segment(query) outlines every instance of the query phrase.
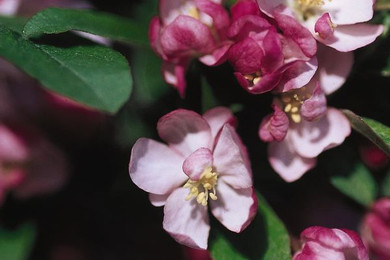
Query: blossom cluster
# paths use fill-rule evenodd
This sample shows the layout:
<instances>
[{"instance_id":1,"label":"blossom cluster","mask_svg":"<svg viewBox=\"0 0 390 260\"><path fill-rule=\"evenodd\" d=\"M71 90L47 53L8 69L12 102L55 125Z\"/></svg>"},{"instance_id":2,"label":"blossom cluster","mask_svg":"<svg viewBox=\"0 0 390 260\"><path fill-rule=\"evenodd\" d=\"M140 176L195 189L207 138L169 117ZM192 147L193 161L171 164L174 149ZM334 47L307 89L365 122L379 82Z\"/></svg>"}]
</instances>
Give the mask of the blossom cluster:
<instances>
[{"instance_id":1,"label":"blossom cluster","mask_svg":"<svg viewBox=\"0 0 390 260\"><path fill-rule=\"evenodd\" d=\"M343 85L351 70L353 63L353 51L371 43L383 32L383 26L366 24L373 16L373 0L352 1L348 0L239 0L227 11L220 0L159 0L159 16L153 18L150 24L149 37L153 51L163 59L162 71L165 81L177 89L182 98L186 92L186 72L191 61L195 59L208 66L217 66L227 61L233 68L238 84L246 91L255 95L270 93L273 97L271 107L274 111L262 119L257 133L261 140L268 143L268 159L273 169L287 182L295 181L316 165L317 156L323 151L341 144L351 132L349 121L338 109L327 106L327 97ZM224 226L233 231L240 232L248 225L254 215L256 202L253 192L250 166L246 150L232 126L233 116L227 108L218 107L201 116L191 111L179 109L162 117L157 126L158 134L168 145L144 138L138 140L132 150L129 169L131 179L140 188L150 193L150 200L154 206L164 206L164 229L180 243L197 248L206 248L209 229L206 205L210 204L211 212ZM352 231L314 227L303 232L302 237L306 244L293 259L312 259L319 250L336 257L326 259L343 259L344 249L359 259L367 259L367 251L358 236Z\"/></svg>"}]
</instances>

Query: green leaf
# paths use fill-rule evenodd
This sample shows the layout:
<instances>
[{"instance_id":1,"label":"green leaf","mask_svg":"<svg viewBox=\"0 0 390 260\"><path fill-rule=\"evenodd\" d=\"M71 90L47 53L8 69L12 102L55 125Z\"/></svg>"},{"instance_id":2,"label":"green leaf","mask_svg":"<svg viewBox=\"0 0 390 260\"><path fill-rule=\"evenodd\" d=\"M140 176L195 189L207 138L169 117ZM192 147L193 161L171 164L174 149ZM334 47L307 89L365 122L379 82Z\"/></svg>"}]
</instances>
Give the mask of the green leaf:
<instances>
[{"instance_id":1,"label":"green leaf","mask_svg":"<svg viewBox=\"0 0 390 260\"><path fill-rule=\"evenodd\" d=\"M335 175L331 177L331 182L333 186L346 195L362 205L366 207L370 205L375 199L377 195L378 191L377 183L370 172L362 163L358 163L351 171L347 173L340 168L341 172L334 172Z\"/></svg>"},{"instance_id":2,"label":"green leaf","mask_svg":"<svg viewBox=\"0 0 390 260\"><path fill-rule=\"evenodd\" d=\"M384 179L381 183L381 190L382 196L390 197L390 170L388 170L386 175Z\"/></svg>"},{"instance_id":3,"label":"green leaf","mask_svg":"<svg viewBox=\"0 0 390 260\"><path fill-rule=\"evenodd\" d=\"M215 260L230 259L240 260L245 259L255 260L259 259L264 260L290 260L291 258L289 236L283 224L279 219L260 194L257 194L259 205L257 215L253 221L246 230L239 234L237 234L224 230L217 232L213 241L211 241L210 252Z\"/></svg>"},{"instance_id":4,"label":"green leaf","mask_svg":"<svg viewBox=\"0 0 390 260\"><path fill-rule=\"evenodd\" d=\"M21 34L25 25L28 20L27 18L18 17L6 16L0 16L0 24L3 25L8 28Z\"/></svg>"},{"instance_id":5,"label":"green leaf","mask_svg":"<svg viewBox=\"0 0 390 260\"><path fill-rule=\"evenodd\" d=\"M151 50L143 49L137 49L133 54L131 60L131 64L133 73L133 77L135 86L135 96L137 101L143 105L149 104L159 99L173 89L173 88L166 84L162 78L161 67L162 62L160 58L155 55Z\"/></svg>"},{"instance_id":6,"label":"green leaf","mask_svg":"<svg viewBox=\"0 0 390 260\"><path fill-rule=\"evenodd\" d=\"M381 149L390 157L390 128L374 120L367 118L363 118L355 114L351 111L347 110L343 110L343 113L346 115L350 122L352 127L357 131L369 139Z\"/></svg>"},{"instance_id":7,"label":"green leaf","mask_svg":"<svg viewBox=\"0 0 390 260\"><path fill-rule=\"evenodd\" d=\"M205 77L201 77L202 95L202 111L205 112L210 109L219 105L219 103L214 94L210 85L207 81Z\"/></svg>"},{"instance_id":8,"label":"green leaf","mask_svg":"<svg viewBox=\"0 0 390 260\"><path fill-rule=\"evenodd\" d=\"M22 225L18 230L11 231L0 228L0 259L5 260L27 260L31 251L35 237L36 232L34 227L30 224Z\"/></svg>"},{"instance_id":9,"label":"green leaf","mask_svg":"<svg viewBox=\"0 0 390 260\"><path fill-rule=\"evenodd\" d=\"M126 59L119 53L111 49L100 46L80 46L68 48L60 48L52 46L37 44L25 39L19 34L0 25L0 55L14 64L18 66L28 74L37 79L47 88L88 106L111 113L115 113L124 103L129 97L131 91L132 83L129 66Z\"/></svg>"},{"instance_id":10,"label":"green leaf","mask_svg":"<svg viewBox=\"0 0 390 260\"><path fill-rule=\"evenodd\" d=\"M147 35L148 28L139 25L131 20L110 14L90 10L72 9L48 8L34 15L27 23L24 28L24 36L29 37L34 37L39 36L42 34L57 34L72 30L81 31L132 44L143 46L149 46L149 43Z\"/></svg>"}]
</instances>

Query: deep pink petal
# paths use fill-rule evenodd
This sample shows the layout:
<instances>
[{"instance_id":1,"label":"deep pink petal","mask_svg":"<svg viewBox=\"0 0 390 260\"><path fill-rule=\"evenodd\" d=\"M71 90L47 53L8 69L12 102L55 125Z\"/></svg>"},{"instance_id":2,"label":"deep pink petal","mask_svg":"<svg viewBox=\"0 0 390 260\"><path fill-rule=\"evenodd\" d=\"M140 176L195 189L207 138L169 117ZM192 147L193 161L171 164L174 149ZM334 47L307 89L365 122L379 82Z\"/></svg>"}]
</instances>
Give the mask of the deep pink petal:
<instances>
[{"instance_id":1,"label":"deep pink petal","mask_svg":"<svg viewBox=\"0 0 390 260\"><path fill-rule=\"evenodd\" d=\"M132 149L129 166L129 171L130 177L135 184L142 189L148 192L159 195L170 193L175 188L183 184L188 177L182 172L182 165L184 158L164 144L155 141L150 139L140 138L134 145Z\"/></svg>"},{"instance_id":2,"label":"deep pink petal","mask_svg":"<svg viewBox=\"0 0 390 260\"><path fill-rule=\"evenodd\" d=\"M267 20L261 17L254 15L246 15L233 22L229 28L227 32L227 36L232 39L236 41L239 41L244 39L250 35L257 34L255 35L261 34L264 36L272 26L271 25Z\"/></svg>"},{"instance_id":3,"label":"deep pink petal","mask_svg":"<svg viewBox=\"0 0 390 260\"><path fill-rule=\"evenodd\" d=\"M172 85L178 90L179 94L183 99L185 95L186 86L185 75L186 74L187 62L179 63L177 64L163 61L162 70L164 78L164 79L168 84Z\"/></svg>"},{"instance_id":4,"label":"deep pink petal","mask_svg":"<svg viewBox=\"0 0 390 260\"><path fill-rule=\"evenodd\" d=\"M238 42L231 47L228 52L228 59L230 63L231 63L235 70L243 74L249 74L254 73L260 70L262 63L262 59L264 55L263 51L256 41L249 37L248 37L243 40Z\"/></svg>"},{"instance_id":5,"label":"deep pink petal","mask_svg":"<svg viewBox=\"0 0 390 260\"><path fill-rule=\"evenodd\" d=\"M231 13L232 21L234 21L243 16L249 15L253 15L260 16L260 11L259 7L255 1L249 0L240 0L242 1L237 1L231 8Z\"/></svg>"},{"instance_id":6,"label":"deep pink petal","mask_svg":"<svg viewBox=\"0 0 390 260\"><path fill-rule=\"evenodd\" d=\"M346 229L342 229L342 231L348 235L353 241L355 245L356 249L356 255L359 260L369 260L369 258L368 251L363 243L363 242L357 233L353 231Z\"/></svg>"},{"instance_id":7,"label":"deep pink petal","mask_svg":"<svg viewBox=\"0 0 390 260\"><path fill-rule=\"evenodd\" d=\"M316 157L323 151L341 144L350 133L351 129L348 119L338 110L333 108L329 108L325 116L317 121L309 122L304 120L289 130L289 134L291 134L291 138L295 151L303 157L312 158Z\"/></svg>"},{"instance_id":8,"label":"deep pink petal","mask_svg":"<svg viewBox=\"0 0 390 260\"><path fill-rule=\"evenodd\" d=\"M354 24L367 21L371 19L373 15L373 7L375 0L345 0L341 1L324 1L324 5L323 5L322 9L328 11L333 20L337 25Z\"/></svg>"},{"instance_id":9,"label":"deep pink petal","mask_svg":"<svg viewBox=\"0 0 390 260\"><path fill-rule=\"evenodd\" d=\"M196 200L186 201L185 199L188 193L188 189L182 188L178 188L169 196L164 208L164 215L163 228L179 243L194 248L203 249L207 249L207 245L209 232L210 229L208 216L206 207L196 203Z\"/></svg>"},{"instance_id":10,"label":"deep pink petal","mask_svg":"<svg viewBox=\"0 0 390 260\"><path fill-rule=\"evenodd\" d=\"M353 62L353 52L339 52L334 49L321 44L319 44L318 49L317 56L319 65L318 70L319 79L321 87L327 95L331 94L344 84L352 68Z\"/></svg>"},{"instance_id":11,"label":"deep pink petal","mask_svg":"<svg viewBox=\"0 0 390 260\"><path fill-rule=\"evenodd\" d=\"M298 252L294 255L293 260L345 260L347 259L343 252L341 251L330 248L323 245L314 241L309 241L304 244L302 250Z\"/></svg>"},{"instance_id":12,"label":"deep pink petal","mask_svg":"<svg viewBox=\"0 0 390 260\"><path fill-rule=\"evenodd\" d=\"M214 166L217 173L224 178L224 181L233 187L237 189L248 188L252 186L252 176L249 161L248 155L245 147L242 143L235 131L233 127L229 125L225 125L223 128L213 153L214 159Z\"/></svg>"},{"instance_id":13,"label":"deep pink petal","mask_svg":"<svg viewBox=\"0 0 390 260\"><path fill-rule=\"evenodd\" d=\"M282 141L285 137L287 133L289 125L289 120L287 116L278 106L274 105L273 104L274 113L271 115L263 119L260 125L258 134L259 134L260 139L266 142L277 141Z\"/></svg>"},{"instance_id":14,"label":"deep pink petal","mask_svg":"<svg viewBox=\"0 0 390 260\"><path fill-rule=\"evenodd\" d=\"M223 177L221 177L218 182L217 187L217 200L213 201L210 201L211 210L213 215L228 229L234 232L239 233L245 229L249 225L256 213L257 209L257 200L253 190L253 188L239 189L235 189L230 186L223 181Z\"/></svg>"},{"instance_id":15,"label":"deep pink petal","mask_svg":"<svg viewBox=\"0 0 390 260\"><path fill-rule=\"evenodd\" d=\"M324 39L316 35L316 39L322 43L335 49L339 51L344 52L352 51L359 48L363 47L373 42L383 31L383 25L375 25L365 24L361 23L361 24L348 25L344 25L338 26L334 29L333 35L325 39Z\"/></svg>"},{"instance_id":16,"label":"deep pink petal","mask_svg":"<svg viewBox=\"0 0 390 260\"><path fill-rule=\"evenodd\" d=\"M317 58L313 57L308 61L302 61L298 60L290 63L291 64L286 64L280 69L287 69L283 72L283 76L279 83L277 90L279 92L285 92L293 89L297 89L302 87L309 83L314 76L318 67L317 62Z\"/></svg>"},{"instance_id":17,"label":"deep pink petal","mask_svg":"<svg viewBox=\"0 0 390 260\"><path fill-rule=\"evenodd\" d=\"M250 85L246 86L242 83L247 79L241 75L235 74L236 77L241 85L249 92L255 94L259 94L267 92L272 90L277 87L277 86L281 79L283 75L282 70L284 69L281 69L277 71L277 72L264 75L263 76L255 85L251 86Z\"/></svg>"},{"instance_id":18,"label":"deep pink petal","mask_svg":"<svg viewBox=\"0 0 390 260\"><path fill-rule=\"evenodd\" d=\"M225 33L230 23L230 21L228 13L224 7L221 4L215 3L209 0L195 0L196 5L200 11L210 16L213 20L212 26L218 31L216 32L221 32L220 37L226 37Z\"/></svg>"},{"instance_id":19,"label":"deep pink petal","mask_svg":"<svg viewBox=\"0 0 390 260\"><path fill-rule=\"evenodd\" d=\"M195 4L194 1L190 0L183 1L181 0L160 0L159 3L159 14L163 24L165 26L173 22L178 16L182 14L187 15L185 11L190 9L191 8L195 8Z\"/></svg>"},{"instance_id":20,"label":"deep pink petal","mask_svg":"<svg viewBox=\"0 0 390 260\"><path fill-rule=\"evenodd\" d=\"M276 8L281 4L286 5L287 0L257 0L258 5L261 10L262 11L271 17L273 17L273 13Z\"/></svg>"},{"instance_id":21,"label":"deep pink petal","mask_svg":"<svg viewBox=\"0 0 390 260\"><path fill-rule=\"evenodd\" d=\"M317 119L325 115L327 111L327 103L325 95L322 90L320 85L317 81L313 92L311 97L303 102L302 106L301 107L301 114L304 119L308 121L312 121Z\"/></svg>"},{"instance_id":22,"label":"deep pink petal","mask_svg":"<svg viewBox=\"0 0 390 260\"><path fill-rule=\"evenodd\" d=\"M313 226L305 229L301 234L301 238L303 242L310 241L315 241L322 244L327 247L338 250L342 250L346 248L351 248L355 247L355 244L348 234L339 229L333 229L317 226Z\"/></svg>"},{"instance_id":23,"label":"deep pink petal","mask_svg":"<svg viewBox=\"0 0 390 260\"><path fill-rule=\"evenodd\" d=\"M282 45L280 38L278 34L275 29L270 29L266 35L262 43L263 45L264 52L264 56L262 60L261 59L262 71L265 73L270 73L275 71L275 70L283 65L284 58L283 54Z\"/></svg>"},{"instance_id":24,"label":"deep pink petal","mask_svg":"<svg viewBox=\"0 0 390 260\"><path fill-rule=\"evenodd\" d=\"M302 175L315 166L316 162L316 158L305 158L296 153L291 146L289 138L289 131L286 137L283 141L279 142L271 142L268 147L269 161L273 169L287 182L292 182L298 180Z\"/></svg>"},{"instance_id":25,"label":"deep pink petal","mask_svg":"<svg viewBox=\"0 0 390 260\"><path fill-rule=\"evenodd\" d=\"M184 162L182 167L185 174L192 180L199 180L202 174L207 167L211 167L213 164L213 156L211 152L208 148L199 148L186 158Z\"/></svg>"},{"instance_id":26,"label":"deep pink petal","mask_svg":"<svg viewBox=\"0 0 390 260\"><path fill-rule=\"evenodd\" d=\"M221 47L217 48L210 54L205 55L199 58L199 60L203 63L208 66L217 66L223 63L227 60L228 56L227 54L230 47L232 43L231 41L227 41L223 43L222 42Z\"/></svg>"},{"instance_id":27,"label":"deep pink petal","mask_svg":"<svg viewBox=\"0 0 390 260\"><path fill-rule=\"evenodd\" d=\"M316 54L317 48L316 42L312 35L310 31L304 27L297 21L293 18L287 15L282 14L278 12L274 12L274 17L277 22L279 27L282 31L285 36L290 38L294 40L300 47L303 53L308 57L312 57Z\"/></svg>"},{"instance_id":28,"label":"deep pink petal","mask_svg":"<svg viewBox=\"0 0 390 260\"><path fill-rule=\"evenodd\" d=\"M325 13L319 18L315 24L315 26L314 31L323 39L325 39L332 36L334 31L334 26L329 15L329 13Z\"/></svg>"},{"instance_id":29,"label":"deep pink petal","mask_svg":"<svg viewBox=\"0 0 390 260\"><path fill-rule=\"evenodd\" d=\"M185 158L197 149L202 147L212 149L212 145L213 145L210 127L205 119L195 112L183 109L178 109L172 112L171 112L160 118L157 125L157 129L160 136L171 147L181 153Z\"/></svg>"},{"instance_id":30,"label":"deep pink petal","mask_svg":"<svg viewBox=\"0 0 390 260\"><path fill-rule=\"evenodd\" d=\"M163 51L169 58L198 56L210 53L214 50L216 44L209 28L198 20L189 16L180 15L171 23L164 28L161 33L161 46Z\"/></svg>"},{"instance_id":31,"label":"deep pink petal","mask_svg":"<svg viewBox=\"0 0 390 260\"><path fill-rule=\"evenodd\" d=\"M152 49L158 54L163 57L164 57L164 55L161 49L160 38L160 34L161 26L159 17L156 16L155 18L154 16L150 22L148 34L149 39Z\"/></svg>"},{"instance_id":32,"label":"deep pink petal","mask_svg":"<svg viewBox=\"0 0 390 260\"><path fill-rule=\"evenodd\" d=\"M233 126L237 125L236 124L236 119L230 109L229 109L225 107L216 107L207 111L203 114L203 118L207 121L211 129L212 137L213 140L215 140L225 124L229 124Z\"/></svg>"}]
</instances>

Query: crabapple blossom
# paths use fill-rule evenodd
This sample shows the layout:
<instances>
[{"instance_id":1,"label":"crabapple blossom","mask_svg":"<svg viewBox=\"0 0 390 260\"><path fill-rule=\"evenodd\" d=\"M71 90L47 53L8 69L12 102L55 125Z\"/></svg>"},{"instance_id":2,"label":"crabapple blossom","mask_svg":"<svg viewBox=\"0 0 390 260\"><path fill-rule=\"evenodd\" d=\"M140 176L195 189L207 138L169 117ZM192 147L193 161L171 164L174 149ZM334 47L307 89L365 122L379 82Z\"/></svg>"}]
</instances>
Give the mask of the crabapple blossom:
<instances>
[{"instance_id":1,"label":"crabapple blossom","mask_svg":"<svg viewBox=\"0 0 390 260\"><path fill-rule=\"evenodd\" d=\"M245 229L255 215L257 202L252 185L252 179L248 156L246 150L231 124L235 119L228 108L219 107L208 111L202 116L192 111L181 109L176 110L162 117L158 122L157 129L160 136L168 145L146 138L139 139L133 146L129 165L130 177L137 186L150 193L151 203L156 206L164 206L164 214L163 227L177 242L190 247L201 249L206 249L210 226L208 215L207 205L210 204L211 213L228 229L237 233Z\"/></svg>"},{"instance_id":2,"label":"crabapple blossom","mask_svg":"<svg viewBox=\"0 0 390 260\"><path fill-rule=\"evenodd\" d=\"M225 55L230 45L230 41L226 39L225 32L229 25L229 16L219 0L160 0L159 5L159 17L154 17L150 23L149 32L149 37L153 49L164 61L162 68L164 78L166 82L174 86L182 97L184 96L186 87L185 76L186 69L191 59L196 58L208 66L217 65L221 63L225 60Z\"/></svg>"},{"instance_id":3,"label":"crabapple blossom","mask_svg":"<svg viewBox=\"0 0 390 260\"><path fill-rule=\"evenodd\" d=\"M317 49L316 42L308 30L289 16L282 13L275 12L274 19L268 18L261 14L255 2L250 0L244 0L236 3L231 9L232 17L232 23L227 32L228 37L235 42L228 51L228 59L236 71L235 75L241 86L251 93L257 94L276 89L278 91L286 91L304 86L310 81L317 69L317 60L315 56Z\"/></svg>"},{"instance_id":4,"label":"crabapple blossom","mask_svg":"<svg viewBox=\"0 0 390 260\"><path fill-rule=\"evenodd\" d=\"M0 0L0 14L5 15L11 15L15 14L20 4L21 0Z\"/></svg>"},{"instance_id":5,"label":"crabapple blossom","mask_svg":"<svg viewBox=\"0 0 390 260\"><path fill-rule=\"evenodd\" d=\"M306 172L315 166L316 162L316 157L323 151L341 144L351 131L348 119L338 110L334 108L327 108L326 103L326 98L319 84L313 82L299 89L282 93L275 99L273 107L274 113L265 117L260 124L259 133L259 138L266 142L270 142L268 147L269 161L274 170L286 181L291 182L297 180Z\"/></svg>"},{"instance_id":6,"label":"crabapple blossom","mask_svg":"<svg viewBox=\"0 0 390 260\"><path fill-rule=\"evenodd\" d=\"M275 16L275 11L284 13L293 17L309 30L318 41L339 51L344 52L351 51L369 44L373 42L383 31L383 25L370 25L365 23L373 17L373 6L376 0L257 0L259 6L262 11L272 17Z\"/></svg>"},{"instance_id":7,"label":"crabapple blossom","mask_svg":"<svg viewBox=\"0 0 390 260\"><path fill-rule=\"evenodd\" d=\"M338 260L343 260L347 259L354 260L367 260L369 259L367 250L359 236L353 231L345 229L339 229L333 228L333 229L317 226L313 226L305 229L301 234L301 240L303 243L302 249L293 255L293 260L323 260L327 259Z\"/></svg>"},{"instance_id":8,"label":"crabapple blossom","mask_svg":"<svg viewBox=\"0 0 390 260\"><path fill-rule=\"evenodd\" d=\"M378 260L385 260L390 259L390 198L382 198L375 202L372 207L370 212L365 216L361 227L361 233L363 240L370 251L376 256Z\"/></svg>"},{"instance_id":9,"label":"crabapple blossom","mask_svg":"<svg viewBox=\"0 0 390 260\"><path fill-rule=\"evenodd\" d=\"M18 129L12 128L3 123L0 123L0 204L2 204L7 193L11 191L17 198L26 198L32 196L40 195L58 190L65 182L67 175L67 164L64 155L48 141L34 131L26 127L23 127L23 132ZM29 133L24 133L28 129Z\"/></svg>"}]
</instances>

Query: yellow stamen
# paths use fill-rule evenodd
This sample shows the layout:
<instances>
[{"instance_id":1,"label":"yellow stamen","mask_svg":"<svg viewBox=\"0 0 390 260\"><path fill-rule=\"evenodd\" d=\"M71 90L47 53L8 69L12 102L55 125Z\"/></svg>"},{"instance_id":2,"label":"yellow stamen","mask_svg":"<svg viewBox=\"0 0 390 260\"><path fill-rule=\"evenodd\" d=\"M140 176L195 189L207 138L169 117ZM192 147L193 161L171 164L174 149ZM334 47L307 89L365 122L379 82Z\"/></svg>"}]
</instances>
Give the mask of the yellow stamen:
<instances>
[{"instance_id":1,"label":"yellow stamen","mask_svg":"<svg viewBox=\"0 0 390 260\"><path fill-rule=\"evenodd\" d=\"M200 17L200 13L198 9L199 8L193 7L191 7L188 11L188 16L190 16L196 19L199 19Z\"/></svg>"},{"instance_id":2,"label":"yellow stamen","mask_svg":"<svg viewBox=\"0 0 390 260\"><path fill-rule=\"evenodd\" d=\"M302 122L301 121L301 117L300 114L291 114L291 118L293 122L298 123Z\"/></svg>"},{"instance_id":3,"label":"yellow stamen","mask_svg":"<svg viewBox=\"0 0 390 260\"><path fill-rule=\"evenodd\" d=\"M315 15L321 7L325 4L325 0L295 0L294 5L295 10L300 14L300 18L303 18L301 19L306 20ZM328 0L329 2L333 0Z\"/></svg>"},{"instance_id":4,"label":"yellow stamen","mask_svg":"<svg viewBox=\"0 0 390 260\"><path fill-rule=\"evenodd\" d=\"M197 203L204 206L208 205L208 200L209 196L212 200L217 200L216 192L215 188L217 183L218 177L217 173L213 171L213 167L207 167L203 172L199 180L195 181L190 179L184 184L183 188L189 188L189 193L185 198L187 201L193 198L196 198Z\"/></svg>"}]
</instances>

